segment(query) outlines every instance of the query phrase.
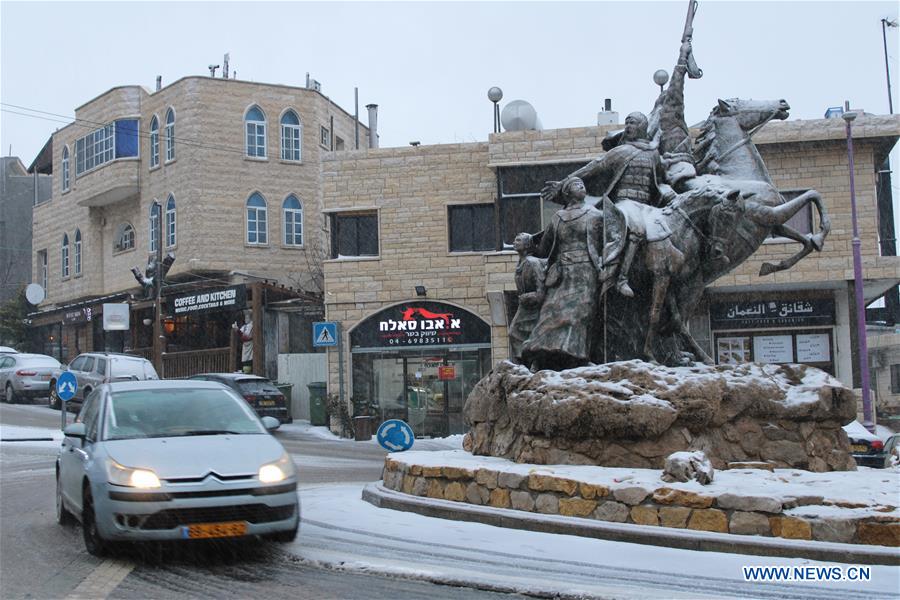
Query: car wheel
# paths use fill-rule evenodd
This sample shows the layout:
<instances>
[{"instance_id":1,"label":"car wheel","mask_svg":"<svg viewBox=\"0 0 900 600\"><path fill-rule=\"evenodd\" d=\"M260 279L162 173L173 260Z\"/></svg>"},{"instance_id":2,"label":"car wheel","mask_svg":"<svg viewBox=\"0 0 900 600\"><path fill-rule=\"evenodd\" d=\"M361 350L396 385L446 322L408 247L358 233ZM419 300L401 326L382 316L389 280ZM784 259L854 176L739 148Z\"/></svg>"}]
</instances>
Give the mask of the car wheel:
<instances>
[{"instance_id":1,"label":"car wheel","mask_svg":"<svg viewBox=\"0 0 900 600\"><path fill-rule=\"evenodd\" d=\"M5 391L5 400L7 403L14 404L18 402L17 398L15 397L15 393L11 383L7 383Z\"/></svg>"},{"instance_id":2,"label":"car wheel","mask_svg":"<svg viewBox=\"0 0 900 600\"><path fill-rule=\"evenodd\" d=\"M86 550L93 556L101 557L105 555L107 550L107 542L102 537L97 527L92 496L89 486L86 486L84 492L82 519L82 523L83 537Z\"/></svg>"},{"instance_id":3,"label":"car wheel","mask_svg":"<svg viewBox=\"0 0 900 600\"><path fill-rule=\"evenodd\" d=\"M56 388L56 382L51 380L50 385L49 398L48 403L50 408L58 410L61 408L61 401L57 393Z\"/></svg>"},{"instance_id":4,"label":"car wheel","mask_svg":"<svg viewBox=\"0 0 900 600\"><path fill-rule=\"evenodd\" d=\"M74 517L64 505L59 474L57 471L56 484L56 520L60 525L67 526L74 523Z\"/></svg>"}]
</instances>

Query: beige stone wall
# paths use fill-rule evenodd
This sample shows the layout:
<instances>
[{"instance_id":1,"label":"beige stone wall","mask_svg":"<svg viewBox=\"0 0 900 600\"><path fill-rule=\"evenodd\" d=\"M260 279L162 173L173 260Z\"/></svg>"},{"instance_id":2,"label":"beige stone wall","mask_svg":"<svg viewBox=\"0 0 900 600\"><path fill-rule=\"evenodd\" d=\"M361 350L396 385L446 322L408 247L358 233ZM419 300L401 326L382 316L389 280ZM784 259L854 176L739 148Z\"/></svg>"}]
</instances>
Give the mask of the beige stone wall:
<instances>
[{"instance_id":1,"label":"beige stone wall","mask_svg":"<svg viewBox=\"0 0 900 600\"><path fill-rule=\"evenodd\" d=\"M76 109L76 116L91 126L70 125L54 133L54 190L51 200L34 209L34 252L47 248L50 271L48 296L42 307L136 288L130 267L145 266L149 249L149 213L155 199L165 206L170 194L176 201L177 260L170 271L172 275L189 271L244 271L273 278L292 286L303 285L309 280L308 250L319 242L322 230L319 162L326 156L340 153L327 151L319 145L319 125L329 126L333 115L336 130L352 147L354 119L318 92L301 88L201 77L186 77L152 94L138 86L115 88ZM114 160L76 178L75 174L75 141L103 123L126 117L140 117L139 158ZM244 113L257 103L267 116L267 159L246 157ZM246 244L245 204L251 193L258 192L266 199L268 211L268 244ZM84 237L84 277L60 280L60 245L64 231L72 238L77 227ZM293 192L304 207L304 247L285 246L283 242L282 201ZM301 162L282 161L280 118L287 109L294 109L302 123ZM77 205L105 191L122 186L136 188L133 197L102 207L87 208ZM113 252L115 231L125 221L135 228L135 250ZM149 125L154 114L160 123L160 165L150 170ZM175 160L166 161L165 113L171 107L175 112ZM70 191L61 193L61 156L66 144L70 153ZM361 146L368 144L368 128L360 126Z\"/></svg>"},{"instance_id":2,"label":"beige stone wall","mask_svg":"<svg viewBox=\"0 0 900 600\"><path fill-rule=\"evenodd\" d=\"M874 333L870 331L867 340L870 370L875 375L871 382L871 386L875 391L880 424L890 427L896 431L900 430L900 422L896 418L886 421L881 419L881 415L890 415L900 418L900 394L891 390L891 365L900 365L900 333Z\"/></svg>"}]
</instances>

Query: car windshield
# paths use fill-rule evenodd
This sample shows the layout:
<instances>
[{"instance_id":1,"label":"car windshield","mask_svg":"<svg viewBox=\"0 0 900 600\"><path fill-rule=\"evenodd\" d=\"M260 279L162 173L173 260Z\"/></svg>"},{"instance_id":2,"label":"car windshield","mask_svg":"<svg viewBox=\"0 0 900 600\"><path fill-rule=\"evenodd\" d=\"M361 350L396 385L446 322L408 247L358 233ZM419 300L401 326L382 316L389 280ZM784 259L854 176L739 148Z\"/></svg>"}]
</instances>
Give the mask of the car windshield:
<instances>
[{"instance_id":1,"label":"car windshield","mask_svg":"<svg viewBox=\"0 0 900 600\"><path fill-rule=\"evenodd\" d=\"M262 434L267 433L247 404L223 389L166 389L121 391L111 393L106 422L105 436L106 440L227 434Z\"/></svg>"}]
</instances>

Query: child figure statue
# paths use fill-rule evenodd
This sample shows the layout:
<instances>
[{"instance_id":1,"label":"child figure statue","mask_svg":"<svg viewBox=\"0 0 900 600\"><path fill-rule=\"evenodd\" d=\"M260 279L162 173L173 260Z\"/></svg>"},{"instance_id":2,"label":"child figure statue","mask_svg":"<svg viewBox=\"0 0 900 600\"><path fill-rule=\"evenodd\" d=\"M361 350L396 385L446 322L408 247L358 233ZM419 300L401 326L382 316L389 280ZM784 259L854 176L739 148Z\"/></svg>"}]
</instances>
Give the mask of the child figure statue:
<instances>
[{"instance_id":1,"label":"child figure statue","mask_svg":"<svg viewBox=\"0 0 900 600\"><path fill-rule=\"evenodd\" d=\"M546 261L533 255L535 248L532 235L528 233L519 233L514 240L514 248L519 255L519 259L515 272L515 278L518 294L519 303L517 311L511 322L508 332L510 342L511 358L517 361L521 361L521 353L523 344L529 337L540 315L540 310L545 294L545 288L544 284L546 267Z\"/></svg>"}]
</instances>

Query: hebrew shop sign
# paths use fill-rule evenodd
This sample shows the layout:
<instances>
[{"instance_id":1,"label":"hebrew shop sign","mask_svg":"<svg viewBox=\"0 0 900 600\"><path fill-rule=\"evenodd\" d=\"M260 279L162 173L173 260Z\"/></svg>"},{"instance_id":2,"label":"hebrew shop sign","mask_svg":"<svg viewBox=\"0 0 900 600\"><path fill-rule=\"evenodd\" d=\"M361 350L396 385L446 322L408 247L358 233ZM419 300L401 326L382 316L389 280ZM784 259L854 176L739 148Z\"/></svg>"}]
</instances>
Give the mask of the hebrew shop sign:
<instances>
[{"instance_id":1,"label":"hebrew shop sign","mask_svg":"<svg viewBox=\"0 0 900 600\"><path fill-rule=\"evenodd\" d=\"M401 304L383 310L369 317L351 332L351 346L355 348L379 348L476 344L490 344L490 329L487 323L476 315L459 307L435 301L421 301Z\"/></svg>"}]
</instances>

